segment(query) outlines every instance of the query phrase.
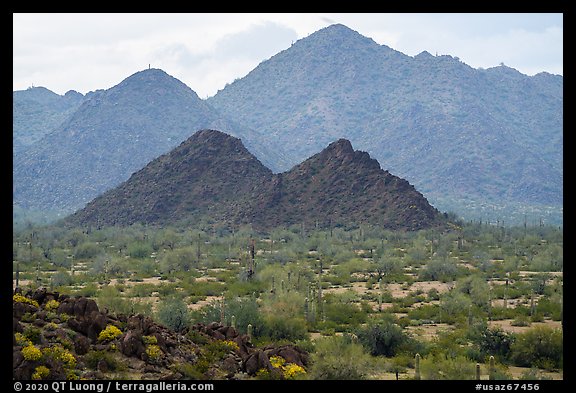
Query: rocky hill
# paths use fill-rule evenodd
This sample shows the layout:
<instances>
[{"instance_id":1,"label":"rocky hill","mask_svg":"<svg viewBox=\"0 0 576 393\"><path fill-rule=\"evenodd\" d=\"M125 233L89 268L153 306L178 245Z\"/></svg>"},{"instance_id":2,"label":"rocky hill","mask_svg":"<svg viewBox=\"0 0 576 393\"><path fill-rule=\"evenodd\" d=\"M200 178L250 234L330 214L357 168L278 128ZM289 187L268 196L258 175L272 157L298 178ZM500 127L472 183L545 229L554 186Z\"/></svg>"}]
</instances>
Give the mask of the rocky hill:
<instances>
[{"instance_id":1,"label":"rocky hill","mask_svg":"<svg viewBox=\"0 0 576 393\"><path fill-rule=\"evenodd\" d=\"M13 380L134 379L138 380L221 379L253 379L261 369L276 374L278 379L284 378L283 372L270 363L270 357L277 356L305 372L309 359L308 353L293 345L270 345L263 347L255 347L248 335L238 333L234 327L222 325L216 322L207 325L197 324L176 332L142 315L116 315L100 309L94 300L84 297L71 297L47 291L43 288L23 294L17 287L13 297Z\"/></svg>"},{"instance_id":2,"label":"rocky hill","mask_svg":"<svg viewBox=\"0 0 576 393\"><path fill-rule=\"evenodd\" d=\"M216 130L201 130L169 153L160 157L132 175L128 181L96 198L85 207L64 220L68 225L129 225L134 223L161 224L193 223L202 220L213 224L229 226L251 224L258 230L297 224L329 226L368 223L380 225L386 228L414 230L439 225L442 221L441 214L409 183L381 169L379 163L364 152L354 151L348 140L337 140L325 149L287 172L275 174L258 161L243 145L239 139Z\"/></svg>"},{"instance_id":3,"label":"rocky hill","mask_svg":"<svg viewBox=\"0 0 576 393\"><path fill-rule=\"evenodd\" d=\"M422 53L413 57L376 42L343 25L337 24L320 30L296 42L290 47L260 64L246 76L228 85L206 101L218 110L259 133L262 142L292 160L280 169L287 170L339 138L348 139L358 148L367 152L394 173L406 179L442 210L456 210L471 217L475 208L490 205L515 207L519 214L533 211L529 206L563 206L563 77L544 73L528 76L504 65L487 69L474 69L453 56Z\"/></svg>"},{"instance_id":4,"label":"rocky hill","mask_svg":"<svg viewBox=\"0 0 576 393\"><path fill-rule=\"evenodd\" d=\"M136 73L110 89L94 92L58 127L15 157L13 171L13 201L15 206L26 209L45 210L56 210L68 214L83 206L93 198L127 180L132 173L142 168L152 160L174 148L198 130L205 128L216 128L240 135L246 140L249 148L258 155L264 150L256 138L251 138L249 129L243 130L221 115L198 97L188 86L159 69L150 69ZM267 152L266 157L275 157L274 152Z\"/></svg>"}]
</instances>

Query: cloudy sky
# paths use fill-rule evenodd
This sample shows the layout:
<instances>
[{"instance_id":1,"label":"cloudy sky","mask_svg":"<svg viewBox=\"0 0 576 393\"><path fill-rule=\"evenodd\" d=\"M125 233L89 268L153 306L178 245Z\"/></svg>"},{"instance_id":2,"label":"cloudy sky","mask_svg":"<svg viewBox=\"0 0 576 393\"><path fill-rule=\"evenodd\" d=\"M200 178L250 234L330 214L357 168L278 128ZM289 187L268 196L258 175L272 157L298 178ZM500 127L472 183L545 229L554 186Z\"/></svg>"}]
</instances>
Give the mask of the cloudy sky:
<instances>
[{"instance_id":1,"label":"cloudy sky","mask_svg":"<svg viewBox=\"0 0 576 393\"><path fill-rule=\"evenodd\" d=\"M188 85L203 99L211 96L235 79L243 77L260 63L314 32L333 23L341 23L379 43L411 56L426 50L433 54L449 54L475 68L489 68L503 63L530 76L542 71L563 75L563 15L556 13L456 14L326 13L233 13L199 14L141 13L135 14L75 13L15 13L13 17L13 90L23 90L31 86L43 86L61 95L71 89L84 93L98 89L108 89L134 73L148 67L159 68Z\"/></svg>"}]
</instances>

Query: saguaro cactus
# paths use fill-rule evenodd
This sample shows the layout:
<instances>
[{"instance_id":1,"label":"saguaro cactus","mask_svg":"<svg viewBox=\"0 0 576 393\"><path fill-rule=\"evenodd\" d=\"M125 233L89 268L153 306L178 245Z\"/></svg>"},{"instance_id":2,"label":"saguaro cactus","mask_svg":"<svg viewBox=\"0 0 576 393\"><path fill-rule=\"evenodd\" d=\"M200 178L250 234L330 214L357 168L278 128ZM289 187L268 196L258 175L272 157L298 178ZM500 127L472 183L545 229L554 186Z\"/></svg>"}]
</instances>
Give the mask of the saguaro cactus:
<instances>
[{"instance_id":1,"label":"saguaro cactus","mask_svg":"<svg viewBox=\"0 0 576 393\"><path fill-rule=\"evenodd\" d=\"M382 308L382 286L381 279L379 279L378 282L379 295L378 300L378 311L381 312Z\"/></svg>"},{"instance_id":2,"label":"saguaro cactus","mask_svg":"<svg viewBox=\"0 0 576 393\"><path fill-rule=\"evenodd\" d=\"M415 378L416 380L420 380L421 379L420 370L420 355L417 353L415 356Z\"/></svg>"},{"instance_id":3,"label":"saguaro cactus","mask_svg":"<svg viewBox=\"0 0 576 393\"><path fill-rule=\"evenodd\" d=\"M489 361L489 378L490 380L494 380L495 378L495 361L494 356L490 356Z\"/></svg>"},{"instance_id":4,"label":"saguaro cactus","mask_svg":"<svg viewBox=\"0 0 576 393\"><path fill-rule=\"evenodd\" d=\"M253 328L252 324L248 324L247 329L247 334L250 342L251 340L252 342L253 332Z\"/></svg>"},{"instance_id":5,"label":"saguaro cactus","mask_svg":"<svg viewBox=\"0 0 576 393\"><path fill-rule=\"evenodd\" d=\"M235 315L232 315L231 318L231 327L235 329L236 329L236 319Z\"/></svg>"},{"instance_id":6,"label":"saguaro cactus","mask_svg":"<svg viewBox=\"0 0 576 393\"><path fill-rule=\"evenodd\" d=\"M481 378L480 365L478 362L476 365L476 380L480 380Z\"/></svg>"}]
</instances>

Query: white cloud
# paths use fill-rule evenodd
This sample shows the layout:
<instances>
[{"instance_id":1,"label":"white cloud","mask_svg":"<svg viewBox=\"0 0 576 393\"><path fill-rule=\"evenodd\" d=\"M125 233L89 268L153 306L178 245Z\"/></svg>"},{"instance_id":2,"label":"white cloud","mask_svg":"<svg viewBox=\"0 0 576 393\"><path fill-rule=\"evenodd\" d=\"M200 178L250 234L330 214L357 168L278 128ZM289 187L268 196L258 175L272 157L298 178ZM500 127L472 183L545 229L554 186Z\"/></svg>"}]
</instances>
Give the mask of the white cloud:
<instances>
[{"instance_id":1,"label":"white cloud","mask_svg":"<svg viewBox=\"0 0 576 393\"><path fill-rule=\"evenodd\" d=\"M332 23L341 23L378 42L412 56L424 50L456 56L473 67L492 67L502 62L527 74L543 71L562 74L563 24L561 14L431 14L289 13L155 14L13 14L13 90L24 89L31 85L44 86L60 94L72 89L82 92L111 87L130 75L151 65L162 69L187 84L202 97L212 95L226 84L245 75L262 61L290 46L290 42L304 37Z\"/></svg>"}]
</instances>

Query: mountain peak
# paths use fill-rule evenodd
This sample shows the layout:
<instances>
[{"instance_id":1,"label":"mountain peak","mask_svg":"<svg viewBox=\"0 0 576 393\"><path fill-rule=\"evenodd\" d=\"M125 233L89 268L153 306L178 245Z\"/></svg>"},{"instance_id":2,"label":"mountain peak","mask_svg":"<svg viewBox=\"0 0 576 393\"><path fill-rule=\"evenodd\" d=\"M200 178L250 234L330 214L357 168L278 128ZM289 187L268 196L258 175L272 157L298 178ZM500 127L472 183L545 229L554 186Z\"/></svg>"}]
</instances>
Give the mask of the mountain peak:
<instances>
[{"instance_id":1,"label":"mountain peak","mask_svg":"<svg viewBox=\"0 0 576 393\"><path fill-rule=\"evenodd\" d=\"M197 98L197 94L192 89L182 82L160 69L150 68L135 73L126 78L114 87L132 87L134 86L148 90L151 86L158 87L163 91L168 89L166 88L171 88L193 92Z\"/></svg>"},{"instance_id":2,"label":"mountain peak","mask_svg":"<svg viewBox=\"0 0 576 393\"><path fill-rule=\"evenodd\" d=\"M339 139L331 143L324 149L326 152L330 152L332 153L349 155L354 153L354 150L350 141L346 139L342 138Z\"/></svg>"}]
</instances>

